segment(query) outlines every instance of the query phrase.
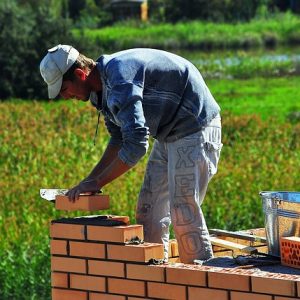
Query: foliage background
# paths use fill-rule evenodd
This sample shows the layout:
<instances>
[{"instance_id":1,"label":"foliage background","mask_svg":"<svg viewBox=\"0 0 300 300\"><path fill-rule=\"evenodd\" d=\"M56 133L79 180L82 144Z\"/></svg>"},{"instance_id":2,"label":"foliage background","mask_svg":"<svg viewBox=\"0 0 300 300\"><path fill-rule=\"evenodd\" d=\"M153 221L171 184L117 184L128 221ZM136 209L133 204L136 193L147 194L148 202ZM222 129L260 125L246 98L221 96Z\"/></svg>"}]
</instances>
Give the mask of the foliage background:
<instances>
[{"instance_id":1,"label":"foliage background","mask_svg":"<svg viewBox=\"0 0 300 300\"><path fill-rule=\"evenodd\" d=\"M103 152L109 138L102 122L95 148L92 143L97 117L96 113L91 106L73 101L43 102L14 100L9 102L0 102L0 122L6 126L0 127L0 167L1 171L0 192L0 237L0 299L49 299L50 291L49 221L61 217L84 215L82 212L74 213L55 211L53 205L40 199L39 187L68 187L81 180L96 163ZM294 97L299 98L299 78L295 77L278 79L254 79L245 81L211 80L207 83L223 108L223 147L219 170L209 187L203 208L209 228L221 228L234 230L263 227L264 223L261 201L258 192L262 190L295 190L299 186L300 142L299 115L293 113L300 110L300 104L294 102ZM135 220L135 207L137 197L143 176L148 153L138 165L128 173L104 188L104 192L111 196L111 209L100 213L106 214L129 215L133 224ZM285 98L285 110L280 109Z\"/></svg>"},{"instance_id":2,"label":"foliage background","mask_svg":"<svg viewBox=\"0 0 300 300\"><path fill-rule=\"evenodd\" d=\"M264 221L260 198L258 194L259 190L295 190L299 187L300 140L299 67L292 56L286 60L275 62L243 50L253 47L261 47L263 52L270 46L275 47L281 44L295 45L300 41L299 17L289 12L284 14L278 13L289 8L291 1L247 0L180 0L149 0L150 18L148 23L140 24L135 20L114 23L107 0L1 0L0 5L0 146L0 200L0 299L50 299L49 222L63 216L75 216L83 213L68 213L56 211L51 204L40 200L39 187L69 187L81 180L98 160L105 148L108 136L101 122L96 148L92 143L97 117L95 111L88 105L70 101L45 101L47 91L39 73L39 63L47 49L58 43L70 43L79 50L95 58L103 51L113 51L128 47L149 45L164 49L209 49L208 53L201 53L202 60L195 58L194 63L202 72L213 94L222 107L223 129L223 149L218 173L213 179L203 205L208 226L236 230L263 226ZM147 154L133 170L103 189L112 197L111 209L103 213L129 215L134 224L136 200L147 160ZM227 64L227 54L210 51L216 49L233 49L231 53L237 63Z\"/></svg>"},{"instance_id":3,"label":"foliage background","mask_svg":"<svg viewBox=\"0 0 300 300\"><path fill-rule=\"evenodd\" d=\"M131 22L103 30L96 30L112 24L113 16L109 4L110 0L37 0L1 0L0 5L0 73L6 75L0 77L0 99L8 99L12 97L19 97L25 99L45 99L47 95L38 70L40 58L44 56L47 49L59 43L71 44L80 51L96 59L98 55L104 51L114 51L134 47L153 47L163 49L194 48L198 49L233 48L245 48L263 46L275 46L279 44L300 44L300 32L299 19L290 14L276 16L276 12L287 9L276 0L170 0L149 0L150 19L148 23L142 24ZM241 24L237 27L233 23L251 21L250 23ZM232 23L225 25L224 21ZM196 22L189 22L197 18Z\"/></svg>"}]
</instances>

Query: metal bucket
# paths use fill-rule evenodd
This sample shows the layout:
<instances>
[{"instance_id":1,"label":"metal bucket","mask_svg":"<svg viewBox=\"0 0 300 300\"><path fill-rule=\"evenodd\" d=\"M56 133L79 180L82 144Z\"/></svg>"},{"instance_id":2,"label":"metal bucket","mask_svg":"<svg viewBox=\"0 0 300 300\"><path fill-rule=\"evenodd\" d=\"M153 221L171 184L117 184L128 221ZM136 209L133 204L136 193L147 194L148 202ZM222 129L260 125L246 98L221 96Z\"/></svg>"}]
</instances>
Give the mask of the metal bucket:
<instances>
[{"instance_id":1,"label":"metal bucket","mask_svg":"<svg viewBox=\"0 0 300 300\"><path fill-rule=\"evenodd\" d=\"M263 204L263 210L265 214L265 226L267 243L268 249L268 253L275 256L280 256L280 237L295 236L300 236L300 192L280 191L261 191L260 194Z\"/></svg>"}]
</instances>

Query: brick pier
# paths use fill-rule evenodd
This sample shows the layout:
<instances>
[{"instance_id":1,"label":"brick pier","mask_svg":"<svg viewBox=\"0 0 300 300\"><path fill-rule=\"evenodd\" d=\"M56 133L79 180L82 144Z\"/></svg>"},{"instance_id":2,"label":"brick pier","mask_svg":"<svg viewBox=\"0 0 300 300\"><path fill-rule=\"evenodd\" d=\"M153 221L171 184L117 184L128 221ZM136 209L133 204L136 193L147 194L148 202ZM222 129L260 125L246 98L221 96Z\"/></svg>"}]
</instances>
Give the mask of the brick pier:
<instances>
[{"instance_id":1,"label":"brick pier","mask_svg":"<svg viewBox=\"0 0 300 300\"><path fill-rule=\"evenodd\" d=\"M150 299L207 300L279 300L300 299L300 270L294 274L262 271L256 268L244 269L240 267L226 268L211 266L187 265L179 262L177 246L175 239L170 243L169 252L170 259L168 264L157 264L163 257L163 248L162 244L142 243L143 237L143 229L141 225L129 225L129 218L125 216L91 216L89 217L67 218L52 221L50 227L52 300L127 300Z\"/></svg>"}]
</instances>

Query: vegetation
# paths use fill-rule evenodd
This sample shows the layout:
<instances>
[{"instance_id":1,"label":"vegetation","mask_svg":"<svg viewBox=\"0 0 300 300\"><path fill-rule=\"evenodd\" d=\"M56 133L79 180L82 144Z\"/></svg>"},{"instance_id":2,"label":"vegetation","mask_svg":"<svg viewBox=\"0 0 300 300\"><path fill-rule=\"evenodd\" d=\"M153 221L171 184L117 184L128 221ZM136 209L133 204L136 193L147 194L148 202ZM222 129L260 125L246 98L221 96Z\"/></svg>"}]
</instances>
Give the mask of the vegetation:
<instances>
[{"instance_id":1,"label":"vegetation","mask_svg":"<svg viewBox=\"0 0 300 300\"><path fill-rule=\"evenodd\" d=\"M256 17L263 17L270 16L278 11L282 12L289 10L299 14L299 5L295 1L277 0L186 0L148 0L150 22L170 22L175 23L179 21L194 20L201 20L217 22L243 22L248 21ZM50 0L49 3L57 15L64 16L68 16L73 20L76 27L84 28L84 24L90 27L98 28L104 25L112 24L114 18L113 11L110 6L111 0ZM30 0L26 2L36 3L44 0Z\"/></svg>"},{"instance_id":2,"label":"vegetation","mask_svg":"<svg viewBox=\"0 0 300 300\"><path fill-rule=\"evenodd\" d=\"M219 49L227 49L231 48L235 49L257 47L274 47L281 44L295 45L300 43L300 18L289 13L284 14L279 14L269 19L254 19L247 23L232 24L228 23L217 23L198 21L187 22L155 24L143 24L135 22L131 22L116 24L112 27L97 29L72 30L77 40L82 36L99 47L106 50L118 50L135 47L148 47L164 49L200 49L204 50Z\"/></svg>"},{"instance_id":3,"label":"vegetation","mask_svg":"<svg viewBox=\"0 0 300 300\"><path fill-rule=\"evenodd\" d=\"M208 20L218 22L248 21L257 15L268 14L272 11L278 9L276 1L270 0L228 0L226 1L220 0L149 0L150 11L153 19L157 19L161 21L176 22L179 20L191 20L195 19Z\"/></svg>"},{"instance_id":4,"label":"vegetation","mask_svg":"<svg viewBox=\"0 0 300 300\"><path fill-rule=\"evenodd\" d=\"M103 122L94 148L93 138L97 117L96 112L87 104L69 101L49 102L26 102L16 100L7 102L0 102L0 122L5 125L0 128L0 142L1 146L0 159L1 176L0 189L0 236L0 299L49 299L50 287L49 226L50 220L65 216L75 216L83 213L56 212L52 204L39 198L39 188L55 187L64 188L71 187L83 178L95 164L103 152L108 139ZM300 163L300 137L299 116L290 113L299 111L300 105L295 103L298 93L298 77L284 79L244 80L237 81L225 80L211 80L207 83L223 109L223 148L219 171L211 183L203 207L209 227L225 228L236 230L263 226L263 215L260 198L258 194L259 190L291 190L299 185L298 167ZM103 189L111 195L111 209L103 213L129 215L134 223L136 199L142 180L147 156L130 172Z\"/></svg>"},{"instance_id":5,"label":"vegetation","mask_svg":"<svg viewBox=\"0 0 300 300\"><path fill-rule=\"evenodd\" d=\"M208 50L212 49L247 48L263 46L272 47L283 44L300 44L300 18L290 13L273 15L258 13L258 7L268 7L272 1L266 0L244 1L238 4L239 0L226 0L226 5L243 5L245 10L254 11L258 17L247 23L216 23L205 21L205 16L198 15L202 21L188 21L194 18L187 13L185 20L177 23L163 23L155 24L161 19L153 17L148 23L129 22L116 24L112 27L92 29L107 23L112 19L108 14L109 10L108 0L92 0L72 1L62 0L40 1L4 0L0 2L0 17L2 21L0 27L0 73L5 75L0 78L0 99L8 99L15 97L26 99L46 99L46 92L43 81L39 73L39 64L47 49L59 43L71 44L89 56L96 58L101 52L114 51L134 47L150 47L164 49L200 49ZM256 61L243 57L238 65L224 66L215 64L200 66L209 77L220 76L227 76L248 78L254 72L263 76L289 74L297 74L298 70L290 61L275 63ZM161 20L170 21L167 17L168 5L185 5L186 1L173 0L159 1L158 7L163 7L165 16ZM189 3L189 8L198 5L208 8L212 5L220 6L221 1L217 0L209 1L199 0ZM219 21L228 19L219 17Z\"/></svg>"},{"instance_id":6,"label":"vegetation","mask_svg":"<svg viewBox=\"0 0 300 300\"><path fill-rule=\"evenodd\" d=\"M286 78L282 77L280 78L256 78L249 80L228 80L224 79L220 80L209 80L208 83L213 94L217 100L221 105L223 111L229 111L235 115L247 118L247 115L257 115L268 124L267 120L271 117L276 119L276 124L287 122L296 123L300 121L300 103L294 100L300 98L300 92L298 88L300 81L300 77L290 77Z\"/></svg>"},{"instance_id":7,"label":"vegetation","mask_svg":"<svg viewBox=\"0 0 300 300\"><path fill-rule=\"evenodd\" d=\"M14 0L5 0L0 2L0 18L1 22L0 27L0 73L2 74L0 78L0 99L5 99L10 97L33 98L39 98L46 97L46 92L43 86L43 82L39 73L39 64L47 49L63 40L67 43L70 41L68 31L69 25L68 20L58 17L54 17L52 11L45 1L40 1L41 6L25 4L21 6Z\"/></svg>"},{"instance_id":8,"label":"vegetation","mask_svg":"<svg viewBox=\"0 0 300 300\"><path fill-rule=\"evenodd\" d=\"M242 50L234 51L210 51L206 52L194 51L174 51L177 53L191 61L193 64L197 66L205 78L220 78L243 79L257 77L265 78L272 77L278 77L294 75L299 75L300 67L299 69L300 57L296 54L298 49L279 49L277 50L272 50L266 51L262 49L259 51L246 51Z\"/></svg>"}]
</instances>

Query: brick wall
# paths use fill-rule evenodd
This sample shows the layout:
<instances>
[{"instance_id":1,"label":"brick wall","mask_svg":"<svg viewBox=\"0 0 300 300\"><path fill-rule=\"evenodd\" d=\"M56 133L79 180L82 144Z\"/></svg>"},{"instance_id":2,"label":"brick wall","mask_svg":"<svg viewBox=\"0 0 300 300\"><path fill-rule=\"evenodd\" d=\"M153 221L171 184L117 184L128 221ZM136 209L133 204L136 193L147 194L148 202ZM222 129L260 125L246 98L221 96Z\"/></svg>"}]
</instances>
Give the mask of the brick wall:
<instances>
[{"instance_id":1,"label":"brick wall","mask_svg":"<svg viewBox=\"0 0 300 300\"><path fill-rule=\"evenodd\" d=\"M128 216L89 216L75 218L64 218L52 221L50 227L52 300L127 300L150 299L209 300L277 300L300 299L300 270L298 275L264 272L257 269L225 268L194 265L188 265L180 263L177 244L175 240L171 241L169 247L169 264L154 264L160 262L163 257L163 248L162 244L143 243L143 229L141 225L130 225ZM232 253L214 246L217 256L226 255Z\"/></svg>"},{"instance_id":2,"label":"brick wall","mask_svg":"<svg viewBox=\"0 0 300 300\"><path fill-rule=\"evenodd\" d=\"M258 271L255 269L225 268L191 265L176 263L163 264L157 265L149 264L149 260L155 262L163 258L163 248L161 244L140 243L143 238L143 229L141 225L128 225L128 217L104 216L94 216L90 217L68 218L52 221L50 228L51 245L52 295L53 300L106 300L171 299L194 300L202 299L217 300L277 300L300 299L300 276ZM170 261L177 261L178 251L175 240L170 245Z\"/></svg>"}]
</instances>

